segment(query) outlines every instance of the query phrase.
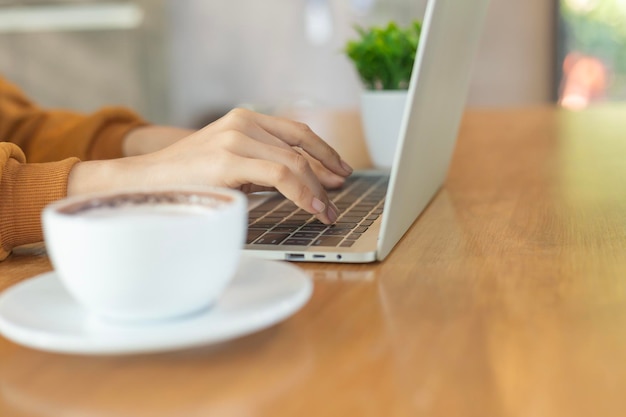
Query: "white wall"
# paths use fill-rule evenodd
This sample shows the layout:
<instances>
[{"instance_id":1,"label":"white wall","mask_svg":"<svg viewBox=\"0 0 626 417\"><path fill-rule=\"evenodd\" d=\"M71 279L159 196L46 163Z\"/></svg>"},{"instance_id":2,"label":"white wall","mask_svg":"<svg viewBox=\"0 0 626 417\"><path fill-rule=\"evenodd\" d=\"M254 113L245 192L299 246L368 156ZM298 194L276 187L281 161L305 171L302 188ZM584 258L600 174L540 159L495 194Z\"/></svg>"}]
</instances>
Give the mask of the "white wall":
<instances>
[{"instance_id":1,"label":"white wall","mask_svg":"<svg viewBox=\"0 0 626 417\"><path fill-rule=\"evenodd\" d=\"M406 23L414 18L422 18L426 0L299 0L232 0L228 2L209 2L202 0L169 0L171 40L171 82L172 116L175 123L189 125L200 123L235 105L248 103L261 110L271 111L274 107L294 104L337 107L356 107L361 86L352 66L340 51L347 40L355 35L352 26L356 22L363 24L384 23L391 19ZM553 29L552 0L492 0L471 86L469 102L474 106L508 106L550 101L552 85ZM331 36L318 44L307 29L307 12L311 6L318 15L326 15L332 26Z\"/></svg>"},{"instance_id":2,"label":"white wall","mask_svg":"<svg viewBox=\"0 0 626 417\"><path fill-rule=\"evenodd\" d=\"M516 106L547 102L552 100L554 65L556 55L554 38L556 31L554 26L555 0L492 0L482 41L475 65L469 103L475 106Z\"/></svg>"},{"instance_id":3,"label":"white wall","mask_svg":"<svg viewBox=\"0 0 626 417\"><path fill-rule=\"evenodd\" d=\"M88 111L103 105L121 104L133 107L155 122L191 126L197 126L237 104L248 103L261 110L271 110L281 106L300 105L332 107L356 107L361 86L352 65L341 51L346 41L355 35L352 24L382 24L393 18L403 24L423 16L425 0L138 0L133 0L147 12L145 22L139 30L110 32L104 31L82 32L0 33L0 72L23 87L35 100L46 106L58 106ZM555 0L492 0L471 86L469 104L475 106L514 106L545 102L551 99L553 64L553 9ZM8 4L32 4L24 0L17 0ZM317 30L311 29L311 22L318 22ZM322 16L317 20L310 20L312 16Z\"/></svg>"},{"instance_id":4,"label":"white wall","mask_svg":"<svg viewBox=\"0 0 626 417\"><path fill-rule=\"evenodd\" d=\"M138 27L99 26L94 28L82 23L76 28L69 30L63 25L73 21L77 22L84 13L96 20L102 10L98 8L98 1L75 0L71 1L39 2L24 0L0 1L0 21L6 22L6 15L15 20L15 6L20 10L20 23L13 29L0 25L0 74L19 86L34 100L42 106L73 109L78 111L89 112L106 105L123 105L134 109L150 120L165 121L170 119L166 95L169 89L166 85L163 20L162 2L151 0L132 0L136 5L146 12ZM57 13L61 9L67 18L58 20ZM81 13L68 13L74 7L81 7ZM32 28L39 25L45 26L38 29ZM107 0L106 4L116 4Z\"/></svg>"}]
</instances>

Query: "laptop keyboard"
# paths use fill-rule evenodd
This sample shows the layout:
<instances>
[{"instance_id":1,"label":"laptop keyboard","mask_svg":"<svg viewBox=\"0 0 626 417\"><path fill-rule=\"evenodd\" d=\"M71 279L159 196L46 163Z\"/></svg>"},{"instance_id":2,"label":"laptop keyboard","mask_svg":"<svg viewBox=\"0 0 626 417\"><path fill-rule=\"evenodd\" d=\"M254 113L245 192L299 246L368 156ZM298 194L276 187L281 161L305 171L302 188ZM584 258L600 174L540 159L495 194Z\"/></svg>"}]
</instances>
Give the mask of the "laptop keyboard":
<instances>
[{"instance_id":1,"label":"laptop keyboard","mask_svg":"<svg viewBox=\"0 0 626 417\"><path fill-rule=\"evenodd\" d=\"M247 244L340 247L351 247L382 213L384 204L384 200L389 179L387 175L379 176L359 176L349 177L341 189L328 191L329 198L333 201L340 211L337 222L332 225L325 225L310 214L299 208L292 202L281 195L274 196L249 212Z\"/></svg>"}]
</instances>

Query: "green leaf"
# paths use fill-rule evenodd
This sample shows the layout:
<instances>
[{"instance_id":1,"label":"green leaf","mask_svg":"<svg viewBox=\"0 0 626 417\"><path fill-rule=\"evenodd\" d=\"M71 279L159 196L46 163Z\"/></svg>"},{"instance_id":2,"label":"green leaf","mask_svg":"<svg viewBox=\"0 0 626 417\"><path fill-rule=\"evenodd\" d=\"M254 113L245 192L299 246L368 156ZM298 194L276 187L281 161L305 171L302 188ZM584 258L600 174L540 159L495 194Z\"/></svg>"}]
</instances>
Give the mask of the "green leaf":
<instances>
[{"instance_id":1,"label":"green leaf","mask_svg":"<svg viewBox=\"0 0 626 417\"><path fill-rule=\"evenodd\" d=\"M391 21L384 27L376 27L364 28L358 25L354 28L360 38L347 41L344 52L354 64L360 78L367 89L387 89L392 90L407 89L416 52L420 37L422 24L420 21L415 21L406 28L399 27L395 22Z\"/></svg>"}]
</instances>

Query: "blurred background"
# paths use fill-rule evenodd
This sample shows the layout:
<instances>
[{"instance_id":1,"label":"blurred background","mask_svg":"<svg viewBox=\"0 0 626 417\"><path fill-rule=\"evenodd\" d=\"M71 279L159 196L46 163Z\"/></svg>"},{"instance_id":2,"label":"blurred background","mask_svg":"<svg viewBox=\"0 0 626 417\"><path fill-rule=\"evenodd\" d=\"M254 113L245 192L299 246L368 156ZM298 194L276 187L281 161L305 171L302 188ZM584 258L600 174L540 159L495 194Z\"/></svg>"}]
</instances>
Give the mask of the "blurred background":
<instances>
[{"instance_id":1,"label":"blurred background","mask_svg":"<svg viewBox=\"0 0 626 417\"><path fill-rule=\"evenodd\" d=\"M140 0L131 1L69 0L0 0L0 73L21 87L41 105L91 111L103 105L120 104L133 108L153 122L197 128L240 104L269 112L291 107L357 108L361 87L355 70L341 51L347 40L355 37L354 25L384 24L391 19L403 24L423 16L426 0ZM555 103L578 110L599 101L623 100L626 96L626 0L492 0L473 76L468 105L478 107L505 107Z\"/></svg>"}]
</instances>

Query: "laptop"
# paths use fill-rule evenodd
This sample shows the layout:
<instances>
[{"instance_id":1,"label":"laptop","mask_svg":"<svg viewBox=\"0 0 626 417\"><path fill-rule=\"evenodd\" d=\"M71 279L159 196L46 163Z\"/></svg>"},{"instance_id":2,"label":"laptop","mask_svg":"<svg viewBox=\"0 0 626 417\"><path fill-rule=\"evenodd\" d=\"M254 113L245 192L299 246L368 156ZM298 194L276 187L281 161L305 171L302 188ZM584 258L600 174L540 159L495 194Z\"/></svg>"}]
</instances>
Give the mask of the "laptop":
<instances>
[{"instance_id":1,"label":"laptop","mask_svg":"<svg viewBox=\"0 0 626 417\"><path fill-rule=\"evenodd\" d=\"M341 212L336 224L329 226L323 224L288 200L276 193L250 206L248 232L245 253L267 259L316 262L364 263L384 260L408 229L423 211L444 183L454 148L465 105L474 56L478 45L489 0L428 0L420 40L412 73L394 160L390 171L362 171L353 173L341 189L330 191L329 195Z\"/></svg>"}]
</instances>

